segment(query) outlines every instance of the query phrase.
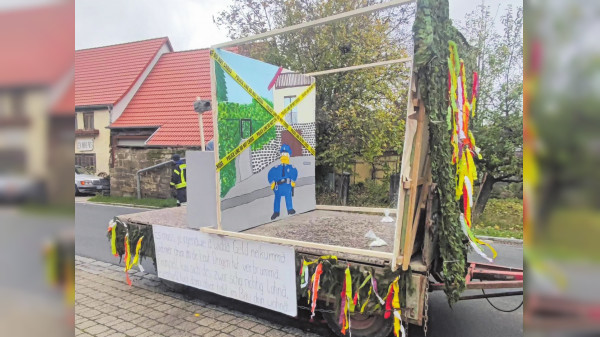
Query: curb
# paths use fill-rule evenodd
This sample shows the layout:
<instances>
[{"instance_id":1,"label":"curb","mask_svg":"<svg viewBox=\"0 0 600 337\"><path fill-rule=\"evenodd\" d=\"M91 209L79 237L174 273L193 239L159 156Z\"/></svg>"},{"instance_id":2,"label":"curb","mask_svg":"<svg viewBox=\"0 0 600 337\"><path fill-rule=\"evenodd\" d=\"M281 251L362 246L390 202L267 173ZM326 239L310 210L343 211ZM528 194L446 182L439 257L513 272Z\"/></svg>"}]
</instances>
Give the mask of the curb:
<instances>
[{"instance_id":1,"label":"curb","mask_svg":"<svg viewBox=\"0 0 600 337\"><path fill-rule=\"evenodd\" d=\"M521 239L507 238L498 237L482 236L477 236L478 239L501 243L514 244L523 244L523 240Z\"/></svg>"},{"instance_id":2,"label":"curb","mask_svg":"<svg viewBox=\"0 0 600 337\"><path fill-rule=\"evenodd\" d=\"M140 205L131 204L115 203L101 202L87 201L83 203L94 204L105 205L118 206L134 208L154 209L162 209L163 207L150 206Z\"/></svg>"}]
</instances>

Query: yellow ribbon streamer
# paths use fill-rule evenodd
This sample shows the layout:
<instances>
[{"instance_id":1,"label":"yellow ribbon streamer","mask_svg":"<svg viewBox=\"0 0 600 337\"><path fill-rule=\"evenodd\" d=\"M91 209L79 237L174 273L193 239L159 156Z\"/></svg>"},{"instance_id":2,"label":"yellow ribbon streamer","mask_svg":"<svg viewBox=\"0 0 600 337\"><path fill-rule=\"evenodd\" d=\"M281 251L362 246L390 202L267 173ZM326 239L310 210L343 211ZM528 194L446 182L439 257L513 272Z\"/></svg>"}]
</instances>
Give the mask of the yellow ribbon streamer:
<instances>
[{"instance_id":1,"label":"yellow ribbon streamer","mask_svg":"<svg viewBox=\"0 0 600 337\"><path fill-rule=\"evenodd\" d=\"M366 301L363 303L361 308L360 313L364 313L364 311L370 299L371 294L373 289L372 284L369 288L369 289ZM369 273L369 274L365 280L363 282L359 288L358 293L358 297L360 293L360 289L362 289L366 284L366 283L370 281L372 277L371 273Z\"/></svg>"},{"instance_id":2,"label":"yellow ribbon streamer","mask_svg":"<svg viewBox=\"0 0 600 337\"><path fill-rule=\"evenodd\" d=\"M129 234L126 234L124 241L125 253L125 270L126 272L131 269L131 257L129 241Z\"/></svg>"},{"instance_id":3,"label":"yellow ribbon streamer","mask_svg":"<svg viewBox=\"0 0 600 337\"><path fill-rule=\"evenodd\" d=\"M399 337L400 335L399 334L402 326L401 323L401 313L399 295L399 289L400 291L399 282L399 277L397 277L394 281L392 285L394 294L393 297L392 305L394 312L394 332L395 336Z\"/></svg>"},{"instance_id":4,"label":"yellow ribbon streamer","mask_svg":"<svg viewBox=\"0 0 600 337\"><path fill-rule=\"evenodd\" d=\"M58 265L59 267L58 258L58 249L57 244L53 242L46 247L45 252L46 261L45 265L46 269L46 274L48 281L53 285L57 285L59 278L59 274Z\"/></svg>"},{"instance_id":5,"label":"yellow ribbon streamer","mask_svg":"<svg viewBox=\"0 0 600 337\"><path fill-rule=\"evenodd\" d=\"M135 251L135 255L132 264L132 266L138 265L139 261L139 254L141 247L143 237L144 236L140 237L136 245Z\"/></svg>"},{"instance_id":6,"label":"yellow ribbon streamer","mask_svg":"<svg viewBox=\"0 0 600 337\"><path fill-rule=\"evenodd\" d=\"M488 243L479 239L474 235L473 234L473 238L475 242L481 245L484 245L488 247L492 253L493 254L493 258L494 260L497 256L497 251Z\"/></svg>"},{"instance_id":7,"label":"yellow ribbon streamer","mask_svg":"<svg viewBox=\"0 0 600 337\"><path fill-rule=\"evenodd\" d=\"M116 246L116 233L117 225L116 223L111 221L108 230L111 231L111 254L114 256L118 256L118 254Z\"/></svg>"},{"instance_id":8,"label":"yellow ribbon streamer","mask_svg":"<svg viewBox=\"0 0 600 337\"><path fill-rule=\"evenodd\" d=\"M325 255L309 262L305 262L307 266L319 262L323 260L336 260L337 262L337 256L333 255Z\"/></svg>"},{"instance_id":9,"label":"yellow ribbon streamer","mask_svg":"<svg viewBox=\"0 0 600 337\"><path fill-rule=\"evenodd\" d=\"M346 285L346 293L347 301L349 301L350 302L349 307L350 312L354 312L355 308L355 306L353 302L352 287L352 282L351 275L349 267L345 269Z\"/></svg>"},{"instance_id":10,"label":"yellow ribbon streamer","mask_svg":"<svg viewBox=\"0 0 600 337\"><path fill-rule=\"evenodd\" d=\"M301 280L301 288L305 288L308 284L307 280L308 276L308 266L309 266L315 263L325 260L338 260L337 256L333 255L325 255L309 262L303 259L303 263L301 275L300 274ZM308 304L310 304L311 292L312 291L308 290Z\"/></svg>"},{"instance_id":11,"label":"yellow ribbon streamer","mask_svg":"<svg viewBox=\"0 0 600 337\"><path fill-rule=\"evenodd\" d=\"M456 165L456 175L455 180L456 184L455 197L457 201L463 198L462 213L459 218L465 234L468 238L470 244L477 253L486 259L490 260L481 249L480 245L487 246L493 254L494 260L498 254L492 246L476 237L471 230L471 215L473 199L473 193L474 183L477 179L477 172L473 156L475 154L480 160L482 157L476 145L474 136L468 128L469 115L471 111L474 117L476 102L476 90L473 91L471 102L469 102L467 94L465 70L464 61L459 58L456 44L452 41L449 41L449 55L448 59L449 77L450 86L449 91L449 114L453 114L448 119L452 121L451 128L452 132L451 137L451 144L453 149L452 163ZM459 148L461 131L468 139L468 143ZM458 107L459 102L457 97L462 95L462 106ZM463 192L466 183L467 196ZM462 125L457 124L462 118ZM460 158L458 156L462 150Z\"/></svg>"}]
</instances>

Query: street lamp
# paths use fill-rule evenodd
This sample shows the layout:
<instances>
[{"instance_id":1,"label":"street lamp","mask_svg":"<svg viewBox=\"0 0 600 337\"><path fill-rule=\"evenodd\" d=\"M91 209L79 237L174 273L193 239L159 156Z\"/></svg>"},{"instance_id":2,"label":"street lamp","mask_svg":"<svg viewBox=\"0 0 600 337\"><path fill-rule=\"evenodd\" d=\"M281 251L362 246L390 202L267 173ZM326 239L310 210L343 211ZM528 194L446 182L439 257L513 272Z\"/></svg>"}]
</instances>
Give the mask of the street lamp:
<instances>
[{"instance_id":1,"label":"street lamp","mask_svg":"<svg viewBox=\"0 0 600 337\"><path fill-rule=\"evenodd\" d=\"M199 125L200 129L201 145L201 150L205 152L205 141L204 136L203 121L202 114L207 111L211 111L211 101L209 100L203 100L199 98L201 97L197 97L197 99L193 104L195 112L199 113Z\"/></svg>"}]
</instances>

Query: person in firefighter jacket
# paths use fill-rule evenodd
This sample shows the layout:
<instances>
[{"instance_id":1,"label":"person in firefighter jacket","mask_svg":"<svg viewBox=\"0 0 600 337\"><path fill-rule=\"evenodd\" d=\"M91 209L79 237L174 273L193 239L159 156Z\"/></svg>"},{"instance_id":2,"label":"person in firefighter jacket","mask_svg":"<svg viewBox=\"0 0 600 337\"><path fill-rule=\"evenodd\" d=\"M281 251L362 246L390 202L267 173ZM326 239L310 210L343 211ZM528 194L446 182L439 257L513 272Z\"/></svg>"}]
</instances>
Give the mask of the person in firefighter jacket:
<instances>
[{"instance_id":1,"label":"person in firefighter jacket","mask_svg":"<svg viewBox=\"0 0 600 337\"><path fill-rule=\"evenodd\" d=\"M270 169L268 173L268 181L272 190L274 191L274 200L273 213L270 220L276 219L280 214L280 209L281 197L285 198L286 208L289 215L295 214L292 198L293 196L293 190L296 185L296 183L298 172L296 168L289 164L292 152L290 146L286 144L282 144L280 151L280 156L281 164Z\"/></svg>"},{"instance_id":2,"label":"person in firefighter jacket","mask_svg":"<svg viewBox=\"0 0 600 337\"><path fill-rule=\"evenodd\" d=\"M178 154L175 154L171 157L174 163L174 167L171 179L170 185L172 189L174 189L173 193L177 201L177 205L178 207L187 202L187 194L186 190L187 185L186 180L186 163L182 160Z\"/></svg>"}]
</instances>

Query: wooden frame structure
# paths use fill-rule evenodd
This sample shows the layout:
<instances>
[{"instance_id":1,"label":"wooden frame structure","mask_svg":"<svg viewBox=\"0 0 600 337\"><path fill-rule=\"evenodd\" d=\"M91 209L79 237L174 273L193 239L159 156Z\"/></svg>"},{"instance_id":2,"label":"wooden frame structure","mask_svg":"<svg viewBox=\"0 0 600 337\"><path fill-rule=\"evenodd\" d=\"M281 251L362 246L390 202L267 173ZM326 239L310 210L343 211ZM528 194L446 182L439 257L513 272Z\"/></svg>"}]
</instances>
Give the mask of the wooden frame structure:
<instances>
[{"instance_id":1,"label":"wooden frame structure","mask_svg":"<svg viewBox=\"0 0 600 337\"><path fill-rule=\"evenodd\" d=\"M427 203L429 190L432 183L430 163L428 156L428 119L424 107L420 102L412 66L412 59L410 57L309 73L305 75L316 76L407 62L411 62L411 78L409 83L405 137L401 167L397 209L395 211L397 217L393 249L392 253L338 246L237 232L223 230L221 226L220 195L220 185L219 172L215 170L217 186L216 200L217 212L217 228L203 227L199 230L206 233L221 235L241 239L302 247L383 259L389 261L393 271L400 267L405 271L408 267L412 256L417 228L421 220L420 214ZM211 48L221 48L235 46L270 37L324 24L413 2L415 0L393 0L388 2L370 6L316 20L266 32L256 35L211 46ZM386 209L375 208L328 206L318 205L317 209L367 213L382 213ZM217 125L218 108L216 101L215 61L211 60L211 78L213 117L213 125ZM219 161L218 141L214 141L215 162ZM214 127L215 138L218 138L218 128Z\"/></svg>"}]
</instances>

